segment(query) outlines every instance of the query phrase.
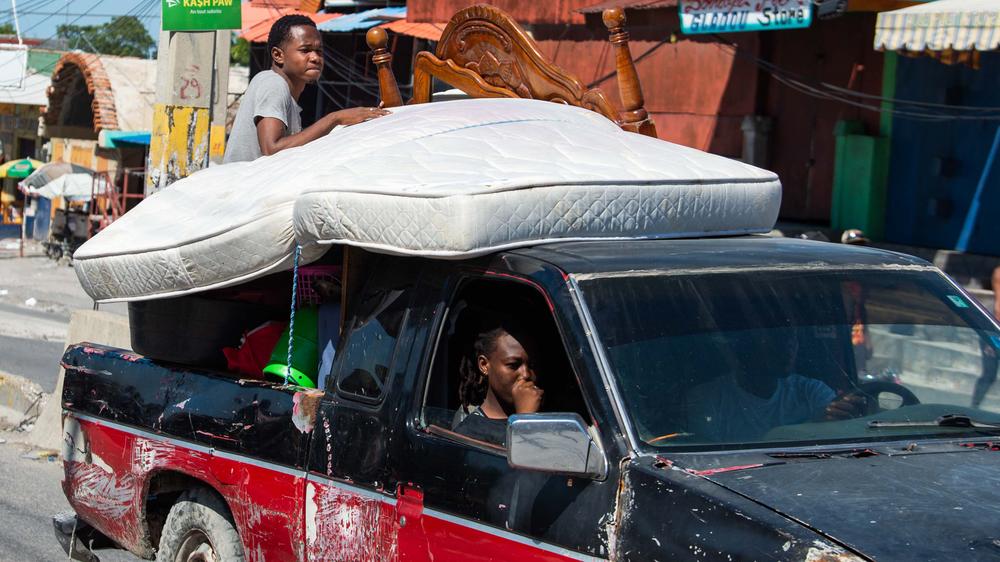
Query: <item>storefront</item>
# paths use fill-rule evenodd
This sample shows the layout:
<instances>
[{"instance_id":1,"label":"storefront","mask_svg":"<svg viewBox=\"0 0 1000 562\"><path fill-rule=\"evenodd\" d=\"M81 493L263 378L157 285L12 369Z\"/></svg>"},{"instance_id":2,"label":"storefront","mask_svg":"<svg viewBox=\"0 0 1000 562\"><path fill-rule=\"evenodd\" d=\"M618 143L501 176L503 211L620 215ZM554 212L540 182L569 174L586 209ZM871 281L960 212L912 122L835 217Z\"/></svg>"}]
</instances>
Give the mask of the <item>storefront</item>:
<instances>
[{"instance_id":1,"label":"storefront","mask_svg":"<svg viewBox=\"0 0 1000 562\"><path fill-rule=\"evenodd\" d=\"M1000 256L1000 175L996 163L1000 132L1000 104L997 96L1000 86L1000 0L941 0L928 4L881 14L877 25L875 46L896 59L893 98L907 102L894 104L891 131L891 152L887 191L886 238L890 242Z\"/></svg>"}]
</instances>

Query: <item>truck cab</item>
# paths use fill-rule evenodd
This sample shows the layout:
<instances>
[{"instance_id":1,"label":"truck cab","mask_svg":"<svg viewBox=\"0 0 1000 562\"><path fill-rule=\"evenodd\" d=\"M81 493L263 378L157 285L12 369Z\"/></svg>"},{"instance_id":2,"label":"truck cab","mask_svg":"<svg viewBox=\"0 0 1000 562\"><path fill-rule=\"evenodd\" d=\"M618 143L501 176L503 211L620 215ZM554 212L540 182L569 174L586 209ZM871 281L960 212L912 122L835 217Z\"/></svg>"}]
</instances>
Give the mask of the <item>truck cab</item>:
<instances>
[{"instance_id":1,"label":"truck cab","mask_svg":"<svg viewBox=\"0 0 1000 562\"><path fill-rule=\"evenodd\" d=\"M1000 428L1000 401L990 391L976 398L976 380L952 371L954 355L929 353L925 348L975 351L1000 339L995 325L976 302L931 265L905 255L825 243L753 236L716 239L553 243L457 261L370 255L368 273L345 315L345 330L324 388L312 390L248 381L166 364L106 348L78 345L66 354L67 497L93 531L142 556L207 549L221 559L290 560L491 560L640 559L672 557L806 559L932 559L950 552L985 560L994 554L987 542L997 503L988 499L1000 474L988 437ZM544 402L540 412L510 416L499 444L454 431L461 412L459 366L477 315L500 309L531 326ZM213 529L177 506L208 505L235 532L243 559L228 555ZM851 415L832 418L824 407L847 393L863 398ZM973 495L962 492L966 480L947 477L961 471L979 482ZM942 500L964 516L929 515ZM762 399L756 388L767 381L779 386Z\"/></svg>"},{"instance_id":2,"label":"truck cab","mask_svg":"<svg viewBox=\"0 0 1000 562\"><path fill-rule=\"evenodd\" d=\"M76 560L93 560L99 547L116 546L159 561L466 560L939 560L996 558L1000 468L994 438L1000 424L996 377L1000 332L988 313L942 272L917 258L874 249L770 237L782 200L780 178L764 169L660 140L643 102L621 10L606 11L622 107L547 61L529 35L499 9L479 4L456 13L434 51L415 55L412 103L402 106L383 30L368 34L387 115L256 161L212 167L183 179L138 205L74 253L74 271L96 302L128 301L134 314L133 352L80 342L64 354L64 489L75 513L56 519L56 535ZM315 389L290 376L276 379L212 365L208 337L236 327L236 339L265 319L303 323L297 299L302 265L340 267L340 306L320 310L318 323L332 327L333 361L318 371ZM498 415L488 409L491 371L468 369L496 360L484 317L507 318L521 350L507 369L529 367L534 407ZM432 103L434 81L444 81L476 99Z\"/></svg>"}]
</instances>

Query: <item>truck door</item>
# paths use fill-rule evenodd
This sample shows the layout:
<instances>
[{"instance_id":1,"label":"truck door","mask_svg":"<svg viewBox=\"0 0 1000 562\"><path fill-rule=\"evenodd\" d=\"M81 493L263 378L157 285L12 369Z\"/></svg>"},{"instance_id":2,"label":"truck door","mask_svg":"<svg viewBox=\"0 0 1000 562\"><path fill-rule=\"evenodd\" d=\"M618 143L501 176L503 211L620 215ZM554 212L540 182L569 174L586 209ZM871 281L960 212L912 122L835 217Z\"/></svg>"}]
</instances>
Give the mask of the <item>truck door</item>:
<instances>
[{"instance_id":1,"label":"truck door","mask_svg":"<svg viewBox=\"0 0 1000 562\"><path fill-rule=\"evenodd\" d=\"M412 333L409 329L413 288L419 272L417 261L381 256L367 256L367 283L347 308L348 312L331 371L325 378L325 393L319 405L313 431L305 496L306 550L308 560L327 561L332 560L379 561L393 558L396 534L395 490L386 488L386 452L392 437L388 420L395 408L400 366L404 366L413 343Z\"/></svg>"},{"instance_id":2,"label":"truck door","mask_svg":"<svg viewBox=\"0 0 1000 562\"><path fill-rule=\"evenodd\" d=\"M422 363L417 352L411 355L414 384L407 384L400 406L411 412L400 421L401 438L390 450L390 471L397 489L397 553L400 560L558 560L589 559L606 555L601 514L613 512L617 473L614 468L602 483L509 468L504 444L456 432L464 411L458 389L461 384L458 365L467 350L476 317L487 309L520 315L520 322L537 328L537 347L544 350L538 366L540 384L545 388L544 412L577 412L590 423L594 423L560 339L548 302L536 287L507 279L468 279L460 283L440 311L425 315L432 327Z\"/></svg>"}]
</instances>

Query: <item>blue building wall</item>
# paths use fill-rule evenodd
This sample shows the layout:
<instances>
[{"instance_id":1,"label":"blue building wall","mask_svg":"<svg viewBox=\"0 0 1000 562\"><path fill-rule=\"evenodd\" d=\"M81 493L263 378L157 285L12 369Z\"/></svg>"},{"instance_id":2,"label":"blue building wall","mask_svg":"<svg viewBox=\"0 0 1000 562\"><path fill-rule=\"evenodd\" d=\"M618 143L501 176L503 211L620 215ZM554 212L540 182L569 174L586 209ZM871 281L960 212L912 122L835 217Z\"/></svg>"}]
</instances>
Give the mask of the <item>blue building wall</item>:
<instances>
[{"instance_id":1,"label":"blue building wall","mask_svg":"<svg viewBox=\"0 0 1000 562\"><path fill-rule=\"evenodd\" d=\"M955 248L998 126L1000 121L968 120L919 121L896 115L893 119L891 155L887 195L886 237L889 242L947 249ZM1000 107L1000 53L982 53L980 70L964 65L945 65L929 57L899 57L895 98L932 103L984 107ZM968 250L973 253L1000 255L1000 165L995 165L981 199L981 206Z\"/></svg>"}]
</instances>

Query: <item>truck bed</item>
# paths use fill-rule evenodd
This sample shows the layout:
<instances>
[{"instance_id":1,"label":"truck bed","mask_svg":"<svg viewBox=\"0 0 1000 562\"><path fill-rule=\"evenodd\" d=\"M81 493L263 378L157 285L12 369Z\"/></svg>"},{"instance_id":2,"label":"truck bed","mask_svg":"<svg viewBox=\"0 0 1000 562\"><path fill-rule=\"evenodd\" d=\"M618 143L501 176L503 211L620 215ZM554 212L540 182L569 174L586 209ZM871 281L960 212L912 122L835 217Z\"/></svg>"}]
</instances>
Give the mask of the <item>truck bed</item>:
<instances>
[{"instance_id":1,"label":"truck bed","mask_svg":"<svg viewBox=\"0 0 1000 562\"><path fill-rule=\"evenodd\" d=\"M307 446L321 392L251 380L240 380L220 373L158 363L125 350L84 343L69 347L62 360L66 371L63 393L65 478L62 486L78 516L115 542L139 556L151 557L159 538L156 512L168 510L175 493L196 484L212 489L225 499L239 530L254 528L255 533L246 535L248 552L266 543L268 552L288 552L288 559L299 559L302 541L302 495L294 492L304 486Z\"/></svg>"}]
</instances>

